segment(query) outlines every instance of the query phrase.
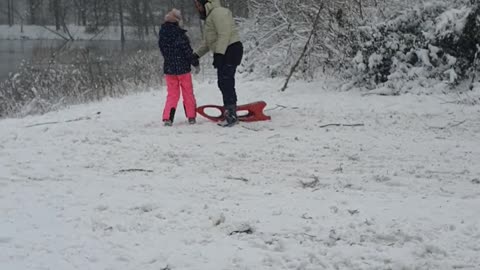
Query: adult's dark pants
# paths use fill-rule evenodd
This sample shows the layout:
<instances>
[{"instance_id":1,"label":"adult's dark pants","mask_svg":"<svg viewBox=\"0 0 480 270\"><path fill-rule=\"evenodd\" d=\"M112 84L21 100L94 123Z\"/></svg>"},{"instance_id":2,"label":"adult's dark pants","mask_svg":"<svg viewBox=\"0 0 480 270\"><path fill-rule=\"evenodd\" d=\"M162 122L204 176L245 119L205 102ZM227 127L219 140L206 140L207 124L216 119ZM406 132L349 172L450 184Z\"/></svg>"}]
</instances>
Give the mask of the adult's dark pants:
<instances>
[{"instance_id":1,"label":"adult's dark pants","mask_svg":"<svg viewBox=\"0 0 480 270\"><path fill-rule=\"evenodd\" d=\"M224 105L226 107L233 107L237 105L237 97L235 85L235 76L238 64L240 65L243 55L243 46L241 42L237 42L230 45L227 49L225 55L225 59L223 65L217 67L217 72L218 86L222 93Z\"/></svg>"}]
</instances>

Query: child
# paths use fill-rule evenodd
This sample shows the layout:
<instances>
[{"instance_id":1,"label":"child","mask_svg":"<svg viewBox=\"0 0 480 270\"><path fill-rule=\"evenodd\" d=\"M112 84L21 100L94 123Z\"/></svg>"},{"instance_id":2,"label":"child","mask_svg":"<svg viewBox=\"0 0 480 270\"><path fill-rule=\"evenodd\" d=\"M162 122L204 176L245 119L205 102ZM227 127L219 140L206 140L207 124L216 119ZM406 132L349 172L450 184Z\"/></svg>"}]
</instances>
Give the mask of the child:
<instances>
[{"instance_id":1,"label":"child","mask_svg":"<svg viewBox=\"0 0 480 270\"><path fill-rule=\"evenodd\" d=\"M184 108L189 124L196 124L196 102L193 90L191 71L191 64L198 70L199 64L198 60L192 60L192 55L193 51L190 45L190 42L186 34L187 31L181 28L179 24L182 19L181 12L176 9L172 9L165 17L165 21L160 30L159 35L159 47L164 58L164 72L167 85L167 97L163 114L163 121L165 126L172 126L178 102L180 97L180 92L182 95Z\"/></svg>"}]
</instances>

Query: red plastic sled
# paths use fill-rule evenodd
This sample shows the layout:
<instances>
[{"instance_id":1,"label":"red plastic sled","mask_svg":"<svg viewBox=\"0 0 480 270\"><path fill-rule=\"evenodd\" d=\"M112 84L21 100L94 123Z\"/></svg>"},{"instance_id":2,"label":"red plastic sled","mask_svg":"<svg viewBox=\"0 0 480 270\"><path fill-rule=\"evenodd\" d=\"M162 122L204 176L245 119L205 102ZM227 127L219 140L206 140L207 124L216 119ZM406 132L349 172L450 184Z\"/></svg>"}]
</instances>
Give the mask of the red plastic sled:
<instances>
[{"instance_id":1,"label":"red plastic sled","mask_svg":"<svg viewBox=\"0 0 480 270\"><path fill-rule=\"evenodd\" d=\"M263 101L259 101L257 102L251 103L243 105L237 106L237 112L239 120L245 122L249 122L264 121L271 120L270 116L265 115L263 111L267 104ZM197 108L197 112L204 117L212 121L217 122L223 121L225 119L224 116L225 109L223 106L211 105L206 105ZM205 110L211 108L216 109L220 111L220 116L213 116L206 114Z\"/></svg>"}]
</instances>

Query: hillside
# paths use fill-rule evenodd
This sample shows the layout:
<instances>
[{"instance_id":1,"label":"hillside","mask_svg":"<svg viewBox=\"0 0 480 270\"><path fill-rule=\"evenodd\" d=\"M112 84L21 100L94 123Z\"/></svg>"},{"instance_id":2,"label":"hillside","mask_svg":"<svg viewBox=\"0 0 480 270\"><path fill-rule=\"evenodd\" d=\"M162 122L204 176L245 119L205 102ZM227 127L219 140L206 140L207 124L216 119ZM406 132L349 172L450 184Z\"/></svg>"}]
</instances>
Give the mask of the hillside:
<instances>
[{"instance_id":1,"label":"hillside","mask_svg":"<svg viewBox=\"0 0 480 270\"><path fill-rule=\"evenodd\" d=\"M451 104L448 96L420 96L407 94L397 97L362 95L359 91L341 92L322 81L313 84L296 83L284 93L278 93L281 82L268 80L260 82L241 79L238 86L240 103L263 99L269 104L267 112L273 121L247 124L225 130L201 118L197 126L187 126L180 110L178 120L173 128L162 127L160 119L165 89L73 107L43 115L0 120L0 269L153 269L191 270L300 269L308 270L329 269L480 269L480 211L480 166L480 132L479 107ZM214 82L195 85L199 105L220 103L220 95ZM331 123L365 125L356 127L338 126L321 127Z\"/></svg>"}]
</instances>

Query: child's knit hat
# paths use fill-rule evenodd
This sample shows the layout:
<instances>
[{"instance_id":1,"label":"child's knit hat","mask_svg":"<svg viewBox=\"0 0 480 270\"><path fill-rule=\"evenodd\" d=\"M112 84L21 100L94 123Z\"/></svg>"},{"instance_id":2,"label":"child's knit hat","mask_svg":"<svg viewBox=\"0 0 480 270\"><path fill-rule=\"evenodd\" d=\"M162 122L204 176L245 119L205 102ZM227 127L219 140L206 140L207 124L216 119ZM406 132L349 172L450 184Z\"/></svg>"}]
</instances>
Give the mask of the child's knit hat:
<instances>
[{"instance_id":1,"label":"child's knit hat","mask_svg":"<svg viewBox=\"0 0 480 270\"><path fill-rule=\"evenodd\" d=\"M180 10L176 9L172 9L171 11L166 14L165 19L166 22L175 22L177 23L181 21L182 19L182 15Z\"/></svg>"}]
</instances>

